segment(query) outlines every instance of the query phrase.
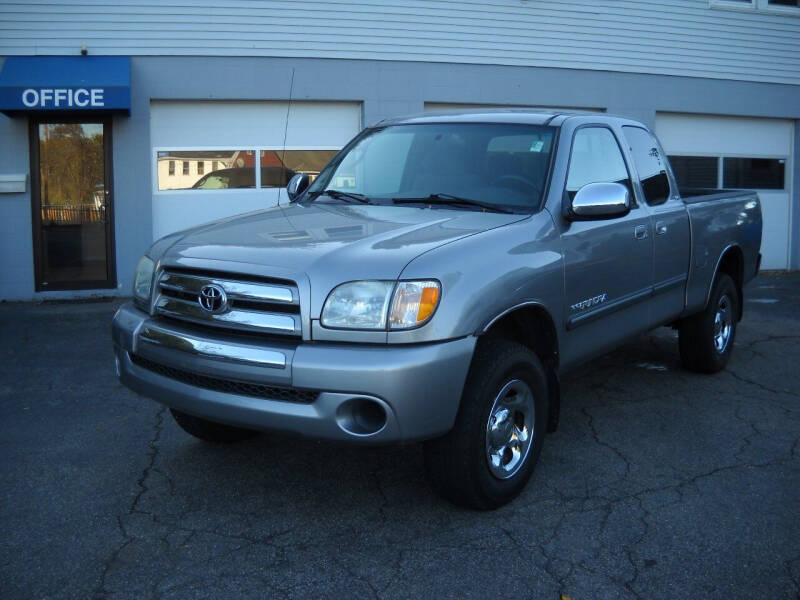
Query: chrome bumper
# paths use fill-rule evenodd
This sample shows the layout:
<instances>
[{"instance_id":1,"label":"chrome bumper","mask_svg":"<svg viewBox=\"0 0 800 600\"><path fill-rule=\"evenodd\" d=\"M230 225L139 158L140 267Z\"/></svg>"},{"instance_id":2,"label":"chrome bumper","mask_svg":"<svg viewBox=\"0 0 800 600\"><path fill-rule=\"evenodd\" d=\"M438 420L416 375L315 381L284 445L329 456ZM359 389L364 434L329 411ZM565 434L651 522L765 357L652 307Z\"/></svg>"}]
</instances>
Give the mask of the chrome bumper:
<instances>
[{"instance_id":1,"label":"chrome bumper","mask_svg":"<svg viewBox=\"0 0 800 600\"><path fill-rule=\"evenodd\" d=\"M119 308L113 319L112 333L120 381L129 388L174 408L209 419L249 428L290 432L312 437L354 442L383 443L429 438L446 433L453 425L476 341L474 337L426 345L393 345L335 344L269 340L261 344L219 332L201 331L149 316L128 303ZM372 428L359 421L357 409L365 403L383 410L386 420L380 427ZM285 393L270 395L270 389L286 392L298 390L319 392L312 402L285 401ZM268 391L259 397L231 392L239 384L260 386ZM200 382L213 381L232 382L225 391L191 383L191 374ZM142 363L162 365L166 368L159 371L142 367ZM169 376L176 373L187 374L184 378ZM146 360L135 364L136 356Z\"/></svg>"}]
</instances>

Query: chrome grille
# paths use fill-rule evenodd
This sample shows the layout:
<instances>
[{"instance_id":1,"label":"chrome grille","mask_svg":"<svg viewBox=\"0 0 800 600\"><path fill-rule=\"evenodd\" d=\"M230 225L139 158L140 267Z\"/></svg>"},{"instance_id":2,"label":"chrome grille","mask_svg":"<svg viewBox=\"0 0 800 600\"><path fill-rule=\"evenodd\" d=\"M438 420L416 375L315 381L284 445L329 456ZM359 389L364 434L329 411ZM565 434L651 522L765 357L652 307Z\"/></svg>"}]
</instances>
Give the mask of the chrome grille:
<instances>
[{"instance_id":1,"label":"chrome grille","mask_svg":"<svg viewBox=\"0 0 800 600\"><path fill-rule=\"evenodd\" d=\"M214 327L299 338L302 331L298 289L293 283L282 280L265 280L229 274L166 269L160 273L158 280L158 293L155 303L155 313L168 317ZM198 299L202 288L213 285L223 289L227 298L227 308L217 313L209 312L202 307Z\"/></svg>"}]
</instances>

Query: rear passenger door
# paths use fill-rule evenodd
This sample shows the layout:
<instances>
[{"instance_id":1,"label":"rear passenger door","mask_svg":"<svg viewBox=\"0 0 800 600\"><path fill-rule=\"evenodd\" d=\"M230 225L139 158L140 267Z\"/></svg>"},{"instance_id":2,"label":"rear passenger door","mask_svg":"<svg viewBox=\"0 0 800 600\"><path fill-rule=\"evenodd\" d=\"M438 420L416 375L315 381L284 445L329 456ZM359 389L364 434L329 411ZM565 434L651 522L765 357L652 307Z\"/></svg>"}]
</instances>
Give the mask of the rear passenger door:
<instances>
[{"instance_id":1,"label":"rear passenger door","mask_svg":"<svg viewBox=\"0 0 800 600\"><path fill-rule=\"evenodd\" d=\"M690 228L688 212L676 189L672 188L666 167L666 159L658 142L652 134L644 128L624 125L622 129L638 175L638 195L649 206L654 225L654 292L651 315L653 326L664 324L682 313L685 303L685 290L690 264Z\"/></svg>"},{"instance_id":2,"label":"rear passenger door","mask_svg":"<svg viewBox=\"0 0 800 600\"><path fill-rule=\"evenodd\" d=\"M619 341L648 328L650 321L648 301L652 285L653 252L651 219L647 208L635 201L632 182L617 136L611 128L601 125L585 125L575 130L572 140L563 201L567 204L584 185L597 182L616 182L628 187L632 207L627 215L588 221L565 221L562 236L565 265L565 298L566 332L564 342L565 363L581 361L616 345Z\"/></svg>"}]
</instances>

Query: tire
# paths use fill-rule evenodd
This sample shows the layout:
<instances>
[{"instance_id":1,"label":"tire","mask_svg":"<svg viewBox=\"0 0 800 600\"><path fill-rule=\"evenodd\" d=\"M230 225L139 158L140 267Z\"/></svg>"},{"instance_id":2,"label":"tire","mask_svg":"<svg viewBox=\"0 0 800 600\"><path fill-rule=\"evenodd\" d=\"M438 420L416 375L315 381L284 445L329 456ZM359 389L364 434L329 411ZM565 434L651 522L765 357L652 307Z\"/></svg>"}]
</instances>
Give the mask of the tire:
<instances>
[{"instance_id":1,"label":"tire","mask_svg":"<svg viewBox=\"0 0 800 600\"><path fill-rule=\"evenodd\" d=\"M682 366L691 371L710 374L725 369L733 348L741 298L733 280L727 273L720 273L716 278L709 303L703 311L684 320L679 327L679 346Z\"/></svg>"},{"instance_id":2,"label":"tire","mask_svg":"<svg viewBox=\"0 0 800 600\"><path fill-rule=\"evenodd\" d=\"M258 432L211 421L170 408L170 411L177 424L187 433L197 438L207 442L218 443L231 443L241 441L255 436Z\"/></svg>"},{"instance_id":3,"label":"tire","mask_svg":"<svg viewBox=\"0 0 800 600\"><path fill-rule=\"evenodd\" d=\"M424 448L426 470L432 487L445 498L457 505L482 510L495 509L509 502L519 495L531 477L540 454L547 425L548 398L547 379L540 361L534 353L519 343L503 340L490 340L479 343L466 382L454 428L444 437L426 442ZM528 434L527 443L523 438L525 430ZM503 445L506 438L513 443Z\"/></svg>"}]
</instances>

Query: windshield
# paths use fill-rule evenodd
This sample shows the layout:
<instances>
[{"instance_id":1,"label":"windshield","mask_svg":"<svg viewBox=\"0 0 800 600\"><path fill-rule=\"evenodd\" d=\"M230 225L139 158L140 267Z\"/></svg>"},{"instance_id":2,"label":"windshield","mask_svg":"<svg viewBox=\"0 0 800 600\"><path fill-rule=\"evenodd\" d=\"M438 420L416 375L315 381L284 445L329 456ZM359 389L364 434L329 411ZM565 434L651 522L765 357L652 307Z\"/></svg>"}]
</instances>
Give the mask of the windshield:
<instances>
[{"instance_id":1,"label":"windshield","mask_svg":"<svg viewBox=\"0 0 800 600\"><path fill-rule=\"evenodd\" d=\"M341 200L356 196L367 202L383 204L413 204L416 200L422 205L444 205L481 210L494 207L517 212L532 212L539 209L547 177L555 130L551 127L514 124L433 123L429 124L399 125L365 131L321 173L309 190L311 197L332 198L322 193L329 191L344 192L332 195Z\"/></svg>"}]
</instances>

